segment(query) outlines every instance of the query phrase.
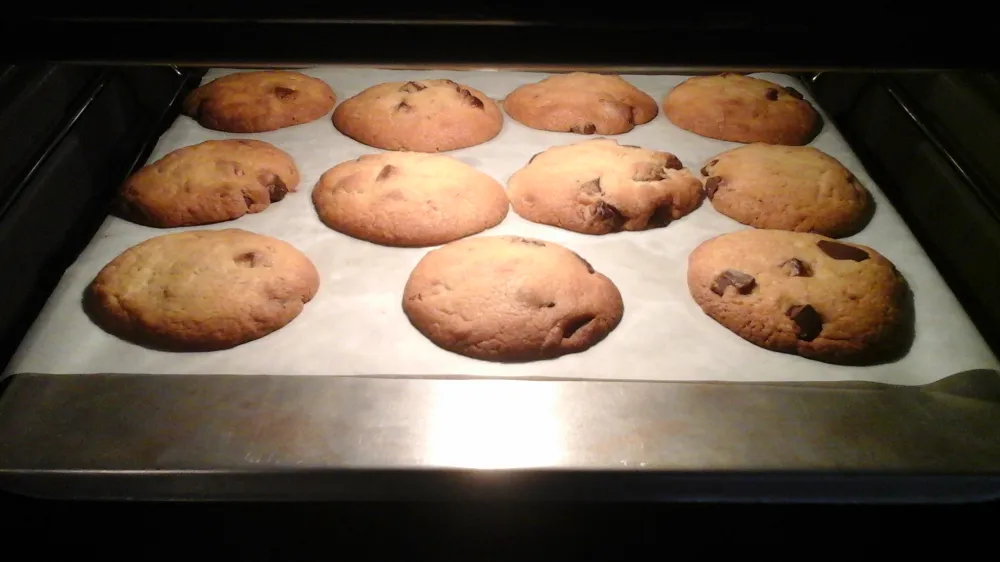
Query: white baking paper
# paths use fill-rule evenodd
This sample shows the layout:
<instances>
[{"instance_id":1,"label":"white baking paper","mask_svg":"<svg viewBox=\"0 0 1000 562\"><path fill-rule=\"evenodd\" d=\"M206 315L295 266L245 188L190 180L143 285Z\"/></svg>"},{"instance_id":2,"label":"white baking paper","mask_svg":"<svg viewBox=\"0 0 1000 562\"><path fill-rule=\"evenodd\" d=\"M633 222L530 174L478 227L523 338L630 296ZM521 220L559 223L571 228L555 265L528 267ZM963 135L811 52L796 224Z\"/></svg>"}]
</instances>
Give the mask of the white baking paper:
<instances>
[{"instance_id":1,"label":"white baking paper","mask_svg":"<svg viewBox=\"0 0 1000 562\"><path fill-rule=\"evenodd\" d=\"M872 246L893 261L909 281L915 296L916 338L908 355L893 363L869 367L835 366L761 349L739 338L701 312L690 296L685 281L687 256L700 242L722 233L747 228L719 213L707 202L692 214L662 229L591 236L527 222L511 210L504 222L481 235L516 234L558 242L579 253L618 285L625 301L624 321L601 343L582 353L526 364L498 364L467 358L439 349L411 326L401 308L401 292L412 269L428 249L388 248L351 238L326 228L316 216L309 194L321 174L332 166L378 150L353 141L336 131L328 117L303 125L261 134L227 134L206 129L182 115L161 138L149 161L178 148L210 139L255 138L273 143L293 156L301 172L300 189L261 213L200 229L240 228L284 239L311 257L321 274L319 293L295 321L273 334L230 350L205 353L154 352L108 335L90 321L81 308L81 296L88 283L109 260L138 242L170 231L143 227L110 216L85 251L67 271L4 374L27 372L58 374L91 373L472 376L653 380L802 381L862 380L900 384L924 384L961 371L1000 365L906 226L829 120L812 145L838 158L872 191L878 207L871 224L849 240ZM485 71L431 71L318 68L303 71L328 82L341 101L376 83L441 77L473 86L498 101L519 85L542 80L544 73ZM531 156L550 147L577 142L591 137L533 130L506 117L501 134L485 144L447 153L489 174L504 184ZM701 137L673 126L661 113L651 122L617 137L620 142L673 152L690 168L697 169L714 155L740 145ZM623 77L659 101L686 76L638 75ZM787 75L757 74L780 84L803 87ZM214 69L204 81L237 71Z\"/></svg>"}]
</instances>

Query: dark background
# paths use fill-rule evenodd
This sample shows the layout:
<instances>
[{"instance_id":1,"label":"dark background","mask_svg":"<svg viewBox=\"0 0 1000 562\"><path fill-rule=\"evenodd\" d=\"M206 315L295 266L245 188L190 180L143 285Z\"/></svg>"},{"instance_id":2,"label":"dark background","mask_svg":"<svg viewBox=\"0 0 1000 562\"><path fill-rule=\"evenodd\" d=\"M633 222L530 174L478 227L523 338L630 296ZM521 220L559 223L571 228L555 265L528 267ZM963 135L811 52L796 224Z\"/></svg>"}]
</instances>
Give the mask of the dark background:
<instances>
[{"instance_id":1,"label":"dark background","mask_svg":"<svg viewBox=\"0 0 1000 562\"><path fill-rule=\"evenodd\" d=\"M264 560L554 560L701 559L735 552L742 556L795 558L818 556L897 555L947 549L952 554L989 549L989 534L982 533L997 511L994 505L952 506L777 505L521 504L515 503L465 504L448 502L425 504L86 504L26 502L19 500L0 504L8 522L5 531L8 560L42 559L46 556L71 556L75 559L177 560L181 559Z\"/></svg>"},{"instance_id":2,"label":"dark background","mask_svg":"<svg viewBox=\"0 0 1000 562\"><path fill-rule=\"evenodd\" d=\"M995 68L998 62L989 43L997 31L995 20L984 16L981 6L965 1L921 6L886 2L789 3L785 2L636 2L630 3L529 1L493 2L417 2L396 4L327 2L273 3L208 0L171 2L19 4L17 15L0 22L0 56L25 60L133 60L170 62L213 59L288 62L407 60L470 62L521 62L544 59L568 63L655 64L720 67L724 65L880 68ZM390 25L389 21L419 22L447 20L520 24L515 32L507 25L438 25L430 32L426 25ZM333 20L377 20L381 22L334 25Z\"/></svg>"}]
</instances>

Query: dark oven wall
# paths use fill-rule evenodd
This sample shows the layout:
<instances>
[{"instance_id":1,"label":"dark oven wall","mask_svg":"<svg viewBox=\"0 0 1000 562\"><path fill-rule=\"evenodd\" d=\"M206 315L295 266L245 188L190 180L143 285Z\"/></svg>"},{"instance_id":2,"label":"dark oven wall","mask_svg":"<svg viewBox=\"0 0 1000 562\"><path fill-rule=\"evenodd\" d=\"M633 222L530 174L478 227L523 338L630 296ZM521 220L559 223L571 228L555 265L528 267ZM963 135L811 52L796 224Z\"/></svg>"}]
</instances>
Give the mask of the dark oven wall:
<instances>
[{"instance_id":1,"label":"dark oven wall","mask_svg":"<svg viewBox=\"0 0 1000 562\"><path fill-rule=\"evenodd\" d=\"M0 364L5 364L65 270L86 245L106 215L110 199L126 174L146 158L157 138L177 115L177 101L196 84L205 70L177 70L168 66L111 67L40 64L0 66L0 149L6 158L0 159L0 261L4 265L0 285L4 298L0 300ZM1000 274L999 166L991 156L1000 140L1000 87L994 75L978 73L867 74L855 73L825 73L811 83L815 94L847 137L871 173L907 221L996 351L1000 345L1000 303L995 286Z\"/></svg>"},{"instance_id":2,"label":"dark oven wall","mask_svg":"<svg viewBox=\"0 0 1000 562\"><path fill-rule=\"evenodd\" d=\"M197 86L198 78L169 67L107 67L74 65L34 64L30 65L3 65L0 77L0 155L0 238L0 295L0 364L4 366L63 273L91 238L107 214L109 199L132 167L146 158L161 130L171 122L177 112L166 111L185 88ZM73 350L52 350L69 354Z\"/></svg>"},{"instance_id":3,"label":"dark oven wall","mask_svg":"<svg viewBox=\"0 0 1000 562\"><path fill-rule=\"evenodd\" d=\"M993 349L1000 355L1000 210L1000 161L996 157L1000 139L1000 80L994 72L937 72L878 74L846 73L822 73L812 86L823 107L831 113L842 132L935 263ZM929 322L947 322L947 319L923 319Z\"/></svg>"}]
</instances>

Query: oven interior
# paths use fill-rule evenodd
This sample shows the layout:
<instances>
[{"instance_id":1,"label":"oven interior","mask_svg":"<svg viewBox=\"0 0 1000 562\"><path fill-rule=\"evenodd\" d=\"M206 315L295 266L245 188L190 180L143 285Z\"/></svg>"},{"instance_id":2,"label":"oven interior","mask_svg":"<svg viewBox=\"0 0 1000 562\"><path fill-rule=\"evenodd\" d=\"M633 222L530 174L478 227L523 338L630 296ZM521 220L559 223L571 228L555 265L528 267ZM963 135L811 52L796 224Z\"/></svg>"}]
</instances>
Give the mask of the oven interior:
<instances>
[{"instance_id":1,"label":"oven interior","mask_svg":"<svg viewBox=\"0 0 1000 562\"><path fill-rule=\"evenodd\" d=\"M747 39L759 36L768 24L736 13L731 19L715 17L707 34L720 39L696 53L650 55L655 38L620 29L618 38L634 37L627 55L590 43L584 49L552 48L549 60L533 62L546 47L545 28L526 24L461 27L439 43L428 42L428 32L412 20L394 28L394 40L353 56L352 65L495 67L591 66L627 68L680 73L779 68L801 78L910 228L995 354L1000 356L1000 259L1000 167L995 156L1000 134L1000 75L985 68L962 69L940 61L948 57L913 39L926 23L913 21L909 44L917 67L945 68L913 72L891 52L801 53L802 59L765 64L774 51ZM0 213L0 292L0 363L6 364L64 273L92 239L107 215L119 184L145 163L160 136L179 115L181 102L213 66L303 66L336 60L334 50L371 33L362 13L341 25L336 47L321 52L286 40L303 29L302 22L219 22L215 43L200 38L187 47L163 39L177 33L177 22L98 21L64 29L94 38L77 56L45 51L0 66ZM720 487L719 482L698 485L697 475L668 481L647 473L629 489L616 488L615 493L641 498L658 494L694 497L712 488L719 495L751 497L788 482L780 476ZM997 420L1000 380L995 372L978 372L936 385L941 392L987 404L973 414L980 430ZM319 490L338 496L353 486L371 493L355 474L332 486L321 474L299 475L292 489L282 487L282 494L304 496ZM997 469L997 438L982 431L966 445L984 461L969 461L992 476ZM59 485L79 496L115 496L110 485L77 484L62 470ZM428 486L421 476L390 474L378 484L393 493ZM13 406L13 377L0 382L8 405L6 424L11 427L31 403ZM573 487L547 474L525 484L540 495ZM451 473L432 488L439 494L467 493L469 485ZM52 488L13 472L15 487L27 493L48 494ZM964 480L940 491L945 496L985 493ZM111 38L136 47L131 60L115 60ZM234 495L268 495L228 474ZM677 36L705 19L703 14L675 21ZM178 487L184 496L213 495L190 482ZM40 387L17 394L35 399L59 394ZM593 490L598 475L567 475ZM862 494L872 494L889 480L870 480ZM152 496L171 497L170 486L146 489ZM265 31L281 48L256 40ZM46 20L49 31L70 23ZM580 23L577 29L597 33L595 25ZM797 21L770 32L777 38ZM134 390L134 399L158 390ZM508 51L495 49L498 41L512 46ZM240 56L226 58L224 44ZM824 63L839 55L842 66ZM418 43L423 49L400 49ZM996 487L977 481L993 493Z\"/></svg>"}]
</instances>

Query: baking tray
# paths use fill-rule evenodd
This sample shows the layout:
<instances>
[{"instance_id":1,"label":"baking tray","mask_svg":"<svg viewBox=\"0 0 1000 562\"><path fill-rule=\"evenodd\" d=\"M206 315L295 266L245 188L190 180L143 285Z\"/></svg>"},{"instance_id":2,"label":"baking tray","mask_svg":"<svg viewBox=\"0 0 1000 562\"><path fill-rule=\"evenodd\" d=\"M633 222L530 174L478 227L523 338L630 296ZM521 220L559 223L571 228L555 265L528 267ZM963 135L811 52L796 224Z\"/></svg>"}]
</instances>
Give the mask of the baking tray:
<instances>
[{"instance_id":1,"label":"baking tray","mask_svg":"<svg viewBox=\"0 0 1000 562\"><path fill-rule=\"evenodd\" d=\"M609 380L820 381L861 380L894 384L925 384L957 372L1000 365L922 249L829 120L812 145L840 159L873 194L877 209L871 223L851 240L874 247L898 266L912 288L917 329L912 347L903 359L875 366L847 368L768 351L747 343L704 315L689 294L686 282L687 256L700 243L719 234L748 228L715 211L707 200L698 210L662 229L591 236L529 222L511 211L501 224L478 235L518 234L553 241L576 251L617 284L625 302L625 317L607 339L585 352L548 361L519 364L490 363L460 356L437 348L410 325L401 308L402 289L412 269L429 248L386 248L332 231L318 220L309 194L322 173L336 164L378 151L338 133L328 118L272 132L246 135L213 132L182 115L162 137L150 157L150 162L177 148L216 138L255 138L268 141L291 154L301 171L300 191L262 212L227 223L175 230L241 228L283 239L309 255L321 273L320 291L295 321L276 333L233 349L209 353L185 354L153 351L118 339L97 328L79 305L84 289L105 264L127 248L164 232L110 216L88 247L66 273L5 371L9 373L265 374L344 376L479 376ZM341 101L376 83L442 76L475 87L499 102L518 85L537 81L547 74L523 72L455 71L407 71L340 68L306 69L332 86ZM503 183L532 156L550 147L585 140L584 136L533 130L506 117L502 132L488 143L446 153L483 171ZM695 171L716 154L739 145L705 138L674 127L662 114L652 121L616 138L622 143L669 151ZM627 79L658 101L685 77L625 75ZM805 89L789 76L762 74L763 78ZM230 71L214 69L203 78L206 82ZM70 348L72 355L50 352Z\"/></svg>"},{"instance_id":2,"label":"baking tray","mask_svg":"<svg viewBox=\"0 0 1000 562\"><path fill-rule=\"evenodd\" d=\"M290 152L301 170L301 190L258 214L201 229L237 227L285 239L309 255L322 273L320 292L299 318L278 332L231 350L199 354L158 353L119 340L95 327L79 307L82 290L104 264L126 248L163 232L110 217L66 274L3 374L15 378L0 404L0 473L24 485L26 475L167 475L174 494L210 494L176 472L195 470L221 477L237 472L377 470L427 468L495 468L582 470L828 470L834 467L873 470L1000 472L1000 440L982 424L998 420L993 390L998 362L905 225L825 115L825 126L812 145L840 159L872 192L878 209L867 229L848 239L872 246L895 262L913 289L917 329L911 351L898 361L871 367L835 366L756 348L708 319L690 298L685 281L687 255L700 241L745 227L713 210L710 203L663 229L595 237L530 223L511 211L503 223L479 235L514 233L558 242L580 253L620 286L626 306L624 321L606 340L586 352L548 361L514 365L481 362L442 351L418 334L401 312L401 290L411 269L429 249L385 248L333 232L317 220L309 194L320 174L337 163L379 151L341 136L327 118L289 129L246 136L209 131L183 116L162 136L149 161L182 146L219 138L259 138ZM543 79L544 73L496 71L427 71L329 67L304 70L330 83L341 101L380 81L443 77L473 86L498 101L518 85ZM489 143L448 153L504 182L536 152L587 137L531 130L506 117L503 132ZM662 115L616 140L673 152L691 169L737 144L702 138L674 127ZM627 79L659 101L684 75L626 75ZM83 490L61 483L62 494L114 496L137 479L98 493L88 477ZM28 478L33 493L52 493L51 479ZM765 73L757 76L809 91L792 77ZM900 448L902 426L914 440ZM213 69L205 81L233 71ZM868 414L869 425L853 425Z\"/></svg>"}]
</instances>

